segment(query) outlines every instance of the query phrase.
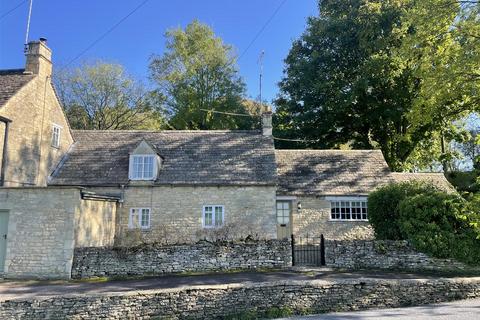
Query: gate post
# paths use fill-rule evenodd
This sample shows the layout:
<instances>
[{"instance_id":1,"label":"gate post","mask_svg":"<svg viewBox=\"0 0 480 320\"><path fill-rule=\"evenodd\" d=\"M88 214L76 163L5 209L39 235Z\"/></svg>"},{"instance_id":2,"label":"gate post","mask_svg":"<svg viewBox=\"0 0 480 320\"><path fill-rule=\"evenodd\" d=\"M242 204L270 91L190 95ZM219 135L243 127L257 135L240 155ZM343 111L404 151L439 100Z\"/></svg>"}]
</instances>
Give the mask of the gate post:
<instances>
[{"instance_id":1,"label":"gate post","mask_svg":"<svg viewBox=\"0 0 480 320\"><path fill-rule=\"evenodd\" d=\"M295 266L295 239L293 234L291 234L291 246L292 262L292 266Z\"/></svg>"},{"instance_id":2,"label":"gate post","mask_svg":"<svg viewBox=\"0 0 480 320\"><path fill-rule=\"evenodd\" d=\"M320 240L321 240L320 244L321 256L321 262L320 260L321 266L325 266L326 265L325 256L325 240L323 234L321 234Z\"/></svg>"}]
</instances>

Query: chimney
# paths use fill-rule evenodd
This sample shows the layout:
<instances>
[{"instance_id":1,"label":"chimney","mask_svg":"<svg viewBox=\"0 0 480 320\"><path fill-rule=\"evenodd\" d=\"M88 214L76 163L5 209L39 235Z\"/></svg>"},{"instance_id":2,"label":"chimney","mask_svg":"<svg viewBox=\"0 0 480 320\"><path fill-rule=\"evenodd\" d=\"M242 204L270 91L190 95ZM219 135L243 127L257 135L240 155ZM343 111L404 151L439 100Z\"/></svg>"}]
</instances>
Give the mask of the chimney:
<instances>
[{"instance_id":1,"label":"chimney","mask_svg":"<svg viewBox=\"0 0 480 320\"><path fill-rule=\"evenodd\" d=\"M52 75L52 65L51 58L52 54L51 50L47 46L47 39L43 38L40 38L39 41L32 41L27 44L26 53L26 61L25 72L43 76L47 77Z\"/></svg>"},{"instance_id":2,"label":"chimney","mask_svg":"<svg viewBox=\"0 0 480 320\"><path fill-rule=\"evenodd\" d=\"M268 136L272 136L272 112L269 108L268 110L262 113L262 123L263 135Z\"/></svg>"}]
</instances>

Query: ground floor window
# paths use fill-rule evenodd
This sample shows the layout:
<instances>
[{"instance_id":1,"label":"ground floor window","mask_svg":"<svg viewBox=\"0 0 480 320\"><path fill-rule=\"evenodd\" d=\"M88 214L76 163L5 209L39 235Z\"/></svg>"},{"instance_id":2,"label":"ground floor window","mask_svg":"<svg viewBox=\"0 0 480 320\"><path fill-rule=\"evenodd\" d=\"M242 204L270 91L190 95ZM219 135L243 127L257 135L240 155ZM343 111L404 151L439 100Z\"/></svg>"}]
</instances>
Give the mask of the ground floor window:
<instances>
[{"instance_id":1,"label":"ground floor window","mask_svg":"<svg viewBox=\"0 0 480 320\"><path fill-rule=\"evenodd\" d=\"M277 223L281 225L285 225L289 224L290 221L291 203L290 201L277 201L276 209L277 219Z\"/></svg>"},{"instance_id":2,"label":"ground floor window","mask_svg":"<svg viewBox=\"0 0 480 320\"><path fill-rule=\"evenodd\" d=\"M357 221L368 221L368 215L367 198L347 199L336 198L330 200L331 208L331 220Z\"/></svg>"},{"instance_id":3,"label":"ground floor window","mask_svg":"<svg viewBox=\"0 0 480 320\"><path fill-rule=\"evenodd\" d=\"M202 223L204 228L215 228L222 227L224 224L224 206L220 205L208 205L203 207Z\"/></svg>"},{"instance_id":4,"label":"ground floor window","mask_svg":"<svg viewBox=\"0 0 480 320\"><path fill-rule=\"evenodd\" d=\"M130 210L129 223L129 228L132 229L138 228L143 229L149 229L150 227L150 223L151 209L149 208L131 208Z\"/></svg>"}]
</instances>

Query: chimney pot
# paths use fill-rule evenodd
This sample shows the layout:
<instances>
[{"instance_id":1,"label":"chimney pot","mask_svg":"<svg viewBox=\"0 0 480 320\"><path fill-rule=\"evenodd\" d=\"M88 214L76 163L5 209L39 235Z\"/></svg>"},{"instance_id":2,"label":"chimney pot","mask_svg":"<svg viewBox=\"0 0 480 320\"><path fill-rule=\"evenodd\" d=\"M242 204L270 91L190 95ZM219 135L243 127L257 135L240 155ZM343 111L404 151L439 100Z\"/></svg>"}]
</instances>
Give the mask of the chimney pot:
<instances>
[{"instance_id":1,"label":"chimney pot","mask_svg":"<svg viewBox=\"0 0 480 320\"><path fill-rule=\"evenodd\" d=\"M269 110L263 113L262 114L262 125L263 135L268 136L272 136L272 127L273 129L272 122L272 111Z\"/></svg>"},{"instance_id":2,"label":"chimney pot","mask_svg":"<svg viewBox=\"0 0 480 320\"><path fill-rule=\"evenodd\" d=\"M26 62L25 71L30 72L37 75L51 76L52 72L52 66L51 57L52 53L47 44L47 39L42 37L37 41L31 41L27 44L26 57Z\"/></svg>"}]
</instances>

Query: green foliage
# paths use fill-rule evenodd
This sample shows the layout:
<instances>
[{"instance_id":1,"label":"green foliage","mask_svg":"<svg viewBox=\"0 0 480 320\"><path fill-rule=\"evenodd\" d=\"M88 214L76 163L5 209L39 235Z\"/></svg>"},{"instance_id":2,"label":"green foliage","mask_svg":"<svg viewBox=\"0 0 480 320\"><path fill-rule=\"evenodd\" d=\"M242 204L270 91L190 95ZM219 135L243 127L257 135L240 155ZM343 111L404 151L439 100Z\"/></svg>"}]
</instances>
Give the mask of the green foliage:
<instances>
[{"instance_id":1,"label":"green foliage","mask_svg":"<svg viewBox=\"0 0 480 320\"><path fill-rule=\"evenodd\" d=\"M407 238L400 228L400 204L403 200L416 195L426 193L430 193L436 190L434 187L420 183L404 182L406 183L401 183L391 184L380 188L370 194L368 200L369 221L374 229L376 238L380 240L405 240Z\"/></svg>"},{"instance_id":2,"label":"green foliage","mask_svg":"<svg viewBox=\"0 0 480 320\"><path fill-rule=\"evenodd\" d=\"M380 148L391 168L396 171L413 168L428 168L433 160L442 163L445 171L454 155L448 147L449 143L459 135L459 129L451 123L479 109L480 28L478 6L462 5L452 0L428 0L424 1L404 0L350 0L342 1L324 0L319 2L320 16L308 19L307 29L299 40L295 41L286 60L285 76L280 85L281 93L276 101L275 134L285 138L305 139L305 142L277 142L279 148L337 148L346 145L352 148Z\"/></svg>"},{"instance_id":3,"label":"green foliage","mask_svg":"<svg viewBox=\"0 0 480 320\"><path fill-rule=\"evenodd\" d=\"M467 171L465 172L455 171L453 172L449 172L446 176L450 183L460 192L480 192L480 185L477 181L478 177L478 171Z\"/></svg>"},{"instance_id":4,"label":"green foliage","mask_svg":"<svg viewBox=\"0 0 480 320\"><path fill-rule=\"evenodd\" d=\"M160 112L156 107L154 96L147 91L142 84L126 73L122 65L98 61L91 64L85 63L79 67L60 71L55 75L54 80L59 97L64 107L72 129L103 130L150 129L159 129L163 123L163 118Z\"/></svg>"},{"instance_id":5,"label":"green foliage","mask_svg":"<svg viewBox=\"0 0 480 320\"><path fill-rule=\"evenodd\" d=\"M184 29L174 29L167 32L166 52L161 56L153 56L150 62L150 69L151 77L158 85L156 92L162 98L163 104L169 115L170 125L176 129L205 129L203 130L250 128L254 125L252 118L207 112L204 110L213 110L221 112L246 114L247 112L242 100L245 93L245 85L238 73L235 56L232 47L223 43L222 39L216 36L210 27L195 20Z\"/></svg>"},{"instance_id":6,"label":"green foliage","mask_svg":"<svg viewBox=\"0 0 480 320\"><path fill-rule=\"evenodd\" d=\"M434 192L421 194L402 200L399 207L400 211L400 219L399 223L402 233L410 240L417 250L427 253L439 258L454 258L465 263L476 264L480 264L480 239L476 239L480 235L477 224L479 214L472 211L472 206L477 206L473 202L469 203L458 195L454 194L448 194L438 191ZM479 210L478 206L475 210Z\"/></svg>"},{"instance_id":7,"label":"green foliage","mask_svg":"<svg viewBox=\"0 0 480 320\"><path fill-rule=\"evenodd\" d=\"M246 320L267 319L273 319L291 316L295 313L290 308L286 307L282 307L278 308L277 307L273 307L268 309L264 312L260 312L256 310L251 310L236 314L229 315L224 317L224 319L235 320Z\"/></svg>"}]
</instances>

